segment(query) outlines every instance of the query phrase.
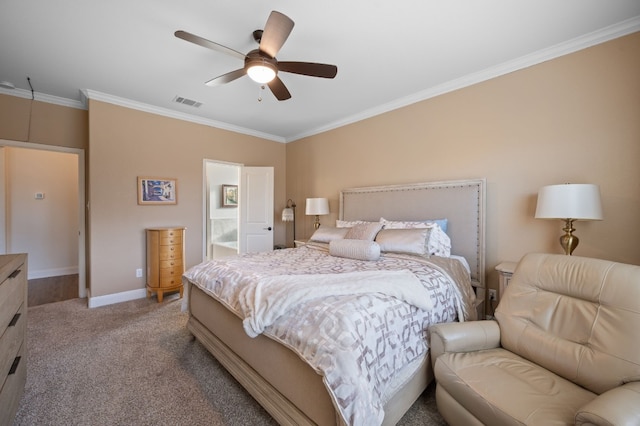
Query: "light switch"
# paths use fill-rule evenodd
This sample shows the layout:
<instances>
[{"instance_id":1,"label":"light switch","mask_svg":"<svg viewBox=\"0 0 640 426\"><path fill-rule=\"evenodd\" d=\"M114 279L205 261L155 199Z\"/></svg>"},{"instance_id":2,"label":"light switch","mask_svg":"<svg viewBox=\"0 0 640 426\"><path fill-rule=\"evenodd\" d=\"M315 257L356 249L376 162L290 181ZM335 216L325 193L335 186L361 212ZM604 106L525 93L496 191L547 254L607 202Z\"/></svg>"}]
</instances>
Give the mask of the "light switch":
<instances>
[{"instance_id":1,"label":"light switch","mask_svg":"<svg viewBox=\"0 0 640 426\"><path fill-rule=\"evenodd\" d=\"M42 192L36 192L35 195L35 199L38 200L43 200L45 198L45 194Z\"/></svg>"}]
</instances>

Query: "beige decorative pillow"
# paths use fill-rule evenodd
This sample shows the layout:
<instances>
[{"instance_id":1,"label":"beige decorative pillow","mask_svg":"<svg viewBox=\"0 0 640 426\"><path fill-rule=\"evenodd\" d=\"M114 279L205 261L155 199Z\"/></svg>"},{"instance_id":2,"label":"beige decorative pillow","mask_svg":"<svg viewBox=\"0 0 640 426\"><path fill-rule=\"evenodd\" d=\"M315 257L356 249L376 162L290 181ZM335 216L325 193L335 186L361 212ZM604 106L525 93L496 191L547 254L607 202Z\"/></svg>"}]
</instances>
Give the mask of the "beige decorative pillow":
<instances>
[{"instance_id":1,"label":"beige decorative pillow","mask_svg":"<svg viewBox=\"0 0 640 426\"><path fill-rule=\"evenodd\" d=\"M367 260L369 261L378 260L380 256L380 245L373 241L349 239L342 239L340 240L332 240L329 244L329 254L333 256L353 259L358 260Z\"/></svg>"},{"instance_id":2,"label":"beige decorative pillow","mask_svg":"<svg viewBox=\"0 0 640 426\"><path fill-rule=\"evenodd\" d=\"M328 243L333 240L338 239L343 239L349 230L349 228L339 228L322 226L317 229L311 237L310 241L322 242L323 243Z\"/></svg>"},{"instance_id":3,"label":"beige decorative pillow","mask_svg":"<svg viewBox=\"0 0 640 426\"><path fill-rule=\"evenodd\" d=\"M426 242L430 232L429 228L416 229L382 229L377 235L375 240L380 246L380 250L384 252L408 253L411 254L424 255L428 254Z\"/></svg>"},{"instance_id":4,"label":"beige decorative pillow","mask_svg":"<svg viewBox=\"0 0 640 426\"><path fill-rule=\"evenodd\" d=\"M351 227L345 236L345 239L351 239L366 240L373 241L378 233L382 228L382 223L378 222L372 222L365 224L357 224Z\"/></svg>"}]
</instances>

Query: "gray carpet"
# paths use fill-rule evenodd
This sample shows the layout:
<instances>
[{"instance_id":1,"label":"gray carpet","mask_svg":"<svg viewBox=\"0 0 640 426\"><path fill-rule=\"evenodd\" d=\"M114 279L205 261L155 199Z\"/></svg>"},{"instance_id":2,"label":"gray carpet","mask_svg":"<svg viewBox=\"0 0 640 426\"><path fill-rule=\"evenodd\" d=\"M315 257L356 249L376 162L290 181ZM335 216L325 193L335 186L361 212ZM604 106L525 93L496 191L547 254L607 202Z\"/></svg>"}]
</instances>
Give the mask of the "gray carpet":
<instances>
[{"instance_id":1,"label":"gray carpet","mask_svg":"<svg viewBox=\"0 0 640 426\"><path fill-rule=\"evenodd\" d=\"M188 316L180 311L181 301L173 294L160 304L153 300L142 299L88 310L84 298L30 307L28 311L28 370L26 387L14 425L273 425L277 424L197 341L193 341L185 326ZM431 385L403 418L398 425L446 425L435 408L434 389Z\"/></svg>"}]
</instances>

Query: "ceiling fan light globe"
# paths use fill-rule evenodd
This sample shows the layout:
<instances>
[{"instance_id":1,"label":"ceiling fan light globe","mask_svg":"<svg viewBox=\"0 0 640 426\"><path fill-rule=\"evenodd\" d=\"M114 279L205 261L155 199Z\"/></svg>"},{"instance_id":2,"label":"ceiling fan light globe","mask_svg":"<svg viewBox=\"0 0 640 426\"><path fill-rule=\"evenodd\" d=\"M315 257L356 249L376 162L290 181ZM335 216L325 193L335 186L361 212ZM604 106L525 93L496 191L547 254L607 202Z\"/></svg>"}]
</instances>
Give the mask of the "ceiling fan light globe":
<instances>
[{"instance_id":1,"label":"ceiling fan light globe","mask_svg":"<svg viewBox=\"0 0 640 426\"><path fill-rule=\"evenodd\" d=\"M276 71L271 67L260 64L250 66L247 70L247 73L251 79L260 84L268 83L274 79L276 75Z\"/></svg>"}]
</instances>

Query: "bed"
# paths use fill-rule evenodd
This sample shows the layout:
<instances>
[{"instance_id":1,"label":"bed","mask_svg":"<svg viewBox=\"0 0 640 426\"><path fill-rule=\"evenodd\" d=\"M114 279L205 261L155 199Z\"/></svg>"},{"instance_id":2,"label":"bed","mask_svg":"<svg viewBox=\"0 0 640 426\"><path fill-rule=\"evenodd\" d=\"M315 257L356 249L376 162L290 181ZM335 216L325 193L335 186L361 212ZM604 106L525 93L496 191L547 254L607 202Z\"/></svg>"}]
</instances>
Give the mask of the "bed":
<instances>
[{"instance_id":1,"label":"bed","mask_svg":"<svg viewBox=\"0 0 640 426\"><path fill-rule=\"evenodd\" d=\"M420 221L426 218L446 218L452 259L433 256L418 262L410 255L384 252L376 262L331 255L335 243L310 243L300 248L276 250L267 254L251 254L203 263L192 268L183 277L189 314L188 329L281 425L396 424L433 379L425 327L429 322L474 319L476 312L483 316L484 284L484 235L485 179L464 180L348 189L341 191L339 221L347 222ZM357 280L368 274L369 283L383 285L403 279L407 269L414 271L424 284L423 275L435 274L437 281L458 277L462 269L467 278L467 284L447 284L446 292L431 287L427 302L439 307L431 310L417 308L401 300L404 295L380 293L372 294L317 296L311 301L304 299L288 308L288 314L268 318L272 314L242 319L237 311L247 308L243 299L252 299L277 278L284 285L307 283L303 274L308 273L309 282L327 272L320 267L330 259L339 259L339 266L329 266L334 273L325 275L321 292L357 284ZM364 314L378 319L377 327L366 325L358 318L356 328L373 329L390 322L398 331L384 330L385 335L405 334L419 324L420 344L412 343L399 354L391 354L392 343L386 341L385 354L376 353L375 343L366 347L357 362L374 366L372 371L352 378L339 369L355 361L342 359L323 370L329 348L336 349L343 358L353 342L354 331L342 327L342 319L328 321L323 312L338 304L340 312L357 312L356 300L375 311L379 304L392 306L394 319L387 311ZM222 287L223 278L214 278L221 271L242 281L255 276L260 277L251 291L243 291L238 301L230 301ZM301 321L319 329L328 328L338 336L334 342L319 339L298 336L303 328L293 321ZM251 305L251 310L262 312L260 306L297 298L291 287L281 287L288 298L278 297L262 305ZM367 380L384 383L384 390L360 391L369 384L361 384L362 376ZM386 358L387 364L376 367L371 359ZM466 285L478 295L475 302L465 289ZM382 264L384 271L369 270L372 264ZM390 370L389 363L403 366L398 372ZM452 305L448 299L452 292L458 295ZM349 277L349 282L332 280ZM209 284L202 284L206 275Z\"/></svg>"}]
</instances>

